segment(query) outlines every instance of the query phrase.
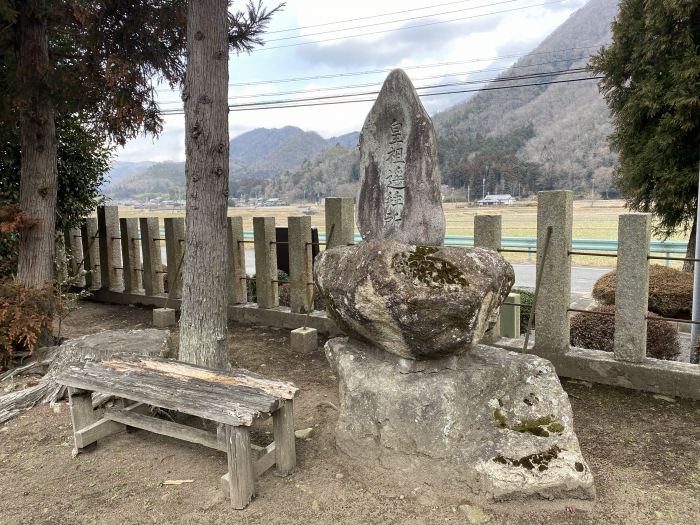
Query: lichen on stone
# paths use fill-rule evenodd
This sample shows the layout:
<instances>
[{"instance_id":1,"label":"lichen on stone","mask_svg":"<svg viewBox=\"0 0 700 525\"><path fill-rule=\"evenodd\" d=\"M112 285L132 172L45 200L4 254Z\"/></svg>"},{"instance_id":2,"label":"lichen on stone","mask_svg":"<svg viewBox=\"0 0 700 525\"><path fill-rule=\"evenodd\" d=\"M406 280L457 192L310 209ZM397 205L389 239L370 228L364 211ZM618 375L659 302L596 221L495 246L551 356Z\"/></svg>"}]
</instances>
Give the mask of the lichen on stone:
<instances>
[{"instance_id":1,"label":"lichen on stone","mask_svg":"<svg viewBox=\"0 0 700 525\"><path fill-rule=\"evenodd\" d=\"M461 287L467 286L468 282L464 275L454 264L433 255L437 252L438 248L430 246L417 246L414 251L407 251L396 253L392 258L392 268L397 272L431 287L443 287L451 285Z\"/></svg>"},{"instance_id":2,"label":"lichen on stone","mask_svg":"<svg viewBox=\"0 0 700 525\"><path fill-rule=\"evenodd\" d=\"M533 454L517 459L504 457L503 455L499 455L493 458L494 462L506 465L525 468L529 470L537 469L540 472L547 470L551 461L557 458L559 454L562 451L558 446L554 445L552 447L545 451Z\"/></svg>"},{"instance_id":3,"label":"lichen on stone","mask_svg":"<svg viewBox=\"0 0 700 525\"><path fill-rule=\"evenodd\" d=\"M555 419L553 415L542 416L534 419L524 420L512 426L508 426L507 422L507 418L501 410L494 411L494 417L499 427L522 433L528 433L540 437L549 437L551 433L559 434L564 431L564 425Z\"/></svg>"}]
</instances>

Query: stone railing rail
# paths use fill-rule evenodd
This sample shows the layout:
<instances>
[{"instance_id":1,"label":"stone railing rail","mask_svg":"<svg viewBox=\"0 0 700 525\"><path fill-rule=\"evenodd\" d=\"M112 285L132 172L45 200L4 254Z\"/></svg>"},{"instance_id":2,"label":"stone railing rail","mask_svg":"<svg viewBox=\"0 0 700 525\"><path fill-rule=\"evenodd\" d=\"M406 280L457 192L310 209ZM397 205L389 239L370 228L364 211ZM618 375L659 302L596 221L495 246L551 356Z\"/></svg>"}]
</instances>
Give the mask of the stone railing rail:
<instances>
[{"instance_id":1,"label":"stone railing rail","mask_svg":"<svg viewBox=\"0 0 700 525\"><path fill-rule=\"evenodd\" d=\"M547 227L552 227L548 256L545 262L536 310L537 325L534 341L526 351L551 360L560 376L691 398L700 399L700 366L680 362L646 358L646 324L651 218L649 214L620 214L618 238L616 242L618 282L625 284L617 287L614 353L569 347L569 329L572 250L597 248L572 244L573 199L570 191L541 192L538 197L537 236L538 271L541 264L541 250ZM164 218L162 230L157 217L119 218L116 205L98 208L97 218L86 218L80 228L65 232L65 242L74 270L87 269L82 285L91 290L95 300L120 304L139 304L179 308L182 291L181 278L184 244L184 217ZM244 232L242 217L228 217L229 318L236 321L261 324L292 329L309 326L332 335L340 331L323 312L313 310L312 238L310 216L288 217L289 284L289 306L279 306L279 284L277 274L275 219L271 217L254 217L252 239ZM325 209L325 235L319 242L327 248L355 243L353 198L327 198ZM497 215L476 215L472 243L477 246L506 251L510 243L501 236L501 217ZM255 273L257 303L248 303L246 282L251 279L249 273ZM492 344L517 351L523 351L520 340L500 339ZM253 246L255 251L255 272L246 269L245 246ZM168 293L164 292L164 274L168 275ZM458 244L450 238L446 238L446 244ZM166 257L162 260L163 243Z\"/></svg>"}]
</instances>

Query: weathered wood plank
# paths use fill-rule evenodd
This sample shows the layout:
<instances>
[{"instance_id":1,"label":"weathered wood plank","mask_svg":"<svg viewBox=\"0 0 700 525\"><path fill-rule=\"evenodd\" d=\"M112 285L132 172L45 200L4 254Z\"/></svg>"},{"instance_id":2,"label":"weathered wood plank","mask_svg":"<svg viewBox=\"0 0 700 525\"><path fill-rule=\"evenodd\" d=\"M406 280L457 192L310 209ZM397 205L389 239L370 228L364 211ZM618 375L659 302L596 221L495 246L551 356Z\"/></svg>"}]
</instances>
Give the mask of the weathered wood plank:
<instances>
[{"instance_id":1,"label":"weathered wood plank","mask_svg":"<svg viewBox=\"0 0 700 525\"><path fill-rule=\"evenodd\" d=\"M273 431L275 444L276 468L278 474L282 476L286 476L293 472L296 465L295 440L293 417L293 400L284 400L280 404L280 408L273 415Z\"/></svg>"},{"instance_id":2,"label":"weathered wood plank","mask_svg":"<svg viewBox=\"0 0 700 525\"><path fill-rule=\"evenodd\" d=\"M274 397L292 400L298 390L292 383L277 380L243 369L234 369L230 371L215 370L175 360L140 356L132 354L115 354L109 362L125 362L138 365L144 368L158 371L180 377L205 380L228 385L251 388Z\"/></svg>"},{"instance_id":3,"label":"weathered wood plank","mask_svg":"<svg viewBox=\"0 0 700 525\"><path fill-rule=\"evenodd\" d=\"M263 419L278 408L280 399L251 386L238 384L237 375L230 381L212 381L205 379L206 375L191 374L186 376L175 374L167 360L159 360L165 367L146 368L142 363L151 361L145 358L136 360L116 359L99 363L87 362L66 365L57 377L58 382L69 386L96 391L198 416L225 424L249 426L253 421ZM296 393L295 387L287 383L289 395ZM222 371L219 375L225 380L230 378ZM195 367L197 372L209 370Z\"/></svg>"},{"instance_id":4,"label":"weathered wood plank","mask_svg":"<svg viewBox=\"0 0 700 525\"><path fill-rule=\"evenodd\" d=\"M265 448L260 448L260 452L254 466L256 479L257 478L274 465L276 460L276 443L273 442Z\"/></svg>"},{"instance_id":5,"label":"weathered wood plank","mask_svg":"<svg viewBox=\"0 0 700 525\"><path fill-rule=\"evenodd\" d=\"M253 497L255 490L254 474L249 429L245 427L238 427L226 426L226 439L228 450L228 467L229 495L232 507L236 509L242 509L246 507Z\"/></svg>"},{"instance_id":6,"label":"weathered wood plank","mask_svg":"<svg viewBox=\"0 0 700 525\"><path fill-rule=\"evenodd\" d=\"M100 419L92 424L80 430L74 432L75 446L77 450L81 449L103 438L121 431L125 430L125 426L121 424L105 419Z\"/></svg>"},{"instance_id":7,"label":"weathered wood plank","mask_svg":"<svg viewBox=\"0 0 700 525\"><path fill-rule=\"evenodd\" d=\"M129 426L193 443L199 444L207 447L225 452L228 450L226 443L220 443L215 433L191 427L186 425L120 409L107 409L104 414L104 418Z\"/></svg>"}]
</instances>

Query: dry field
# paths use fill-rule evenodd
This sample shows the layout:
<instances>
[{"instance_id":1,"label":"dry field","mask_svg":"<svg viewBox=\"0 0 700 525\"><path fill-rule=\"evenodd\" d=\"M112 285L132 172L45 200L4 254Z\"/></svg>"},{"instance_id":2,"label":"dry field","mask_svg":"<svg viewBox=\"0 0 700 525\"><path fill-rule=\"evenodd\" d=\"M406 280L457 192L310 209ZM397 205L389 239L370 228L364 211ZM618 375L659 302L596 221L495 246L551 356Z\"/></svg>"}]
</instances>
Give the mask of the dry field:
<instances>
[{"instance_id":1,"label":"dry field","mask_svg":"<svg viewBox=\"0 0 700 525\"><path fill-rule=\"evenodd\" d=\"M448 235L457 235L472 236L474 216L478 214L499 214L503 216L503 237L536 237L537 204L533 201L514 206L492 207L466 207L464 203L444 203ZM583 200L574 202L573 239L617 239L618 214L625 213L624 203L620 200ZM229 209L229 216L243 216L245 230L252 231L252 217L257 216L274 216L278 226L286 226L288 216L302 216L301 206L286 206L284 207L247 207ZM136 209L129 207L120 207L120 217L134 217L157 216L161 218L179 216L184 216L184 210L144 209ZM614 259L607 257L573 256L573 264L579 266L614 266ZM310 206L315 213L311 216L313 226L324 232L324 206ZM512 254L504 254L510 262L535 262L525 254ZM688 240L681 234L673 237L674 240Z\"/></svg>"}]
</instances>

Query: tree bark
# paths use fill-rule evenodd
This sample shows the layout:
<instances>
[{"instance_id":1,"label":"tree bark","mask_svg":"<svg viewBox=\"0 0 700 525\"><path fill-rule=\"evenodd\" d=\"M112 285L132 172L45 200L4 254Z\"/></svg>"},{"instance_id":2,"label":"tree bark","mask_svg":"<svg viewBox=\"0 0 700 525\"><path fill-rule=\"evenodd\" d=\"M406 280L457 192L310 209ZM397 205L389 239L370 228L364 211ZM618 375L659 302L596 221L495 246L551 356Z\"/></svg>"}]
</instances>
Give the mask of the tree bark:
<instances>
[{"instance_id":1,"label":"tree bark","mask_svg":"<svg viewBox=\"0 0 700 525\"><path fill-rule=\"evenodd\" d=\"M686 259L691 259L695 258L695 243L697 223L697 218L693 218L693 223L687 245ZM683 271L690 272L692 273L694 270L694 261L685 260L683 264Z\"/></svg>"},{"instance_id":2,"label":"tree bark","mask_svg":"<svg viewBox=\"0 0 700 525\"><path fill-rule=\"evenodd\" d=\"M20 207L37 224L21 232L20 238L17 277L26 287L40 287L53 281L53 257L55 241L55 216L57 196L57 144L54 114L47 78L50 73L46 19L43 13L45 6L45 0L31 0L17 3L19 13L17 38L18 80L19 88L21 166Z\"/></svg>"},{"instance_id":3,"label":"tree bark","mask_svg":"<svg viewBox=\"0 0 700 525\"><path fill-rule=\"evenodd\" d=\"M183 96L185 111L186 143L186 222L182 309L180 324L180 359L196 364L217 368L228 368L227 335L227 263L226 220L228 197L229 152L228 139L228 17L226 0L189 0L188 5L187 42L188 62Z\"/></svg>"}]
</instances>

